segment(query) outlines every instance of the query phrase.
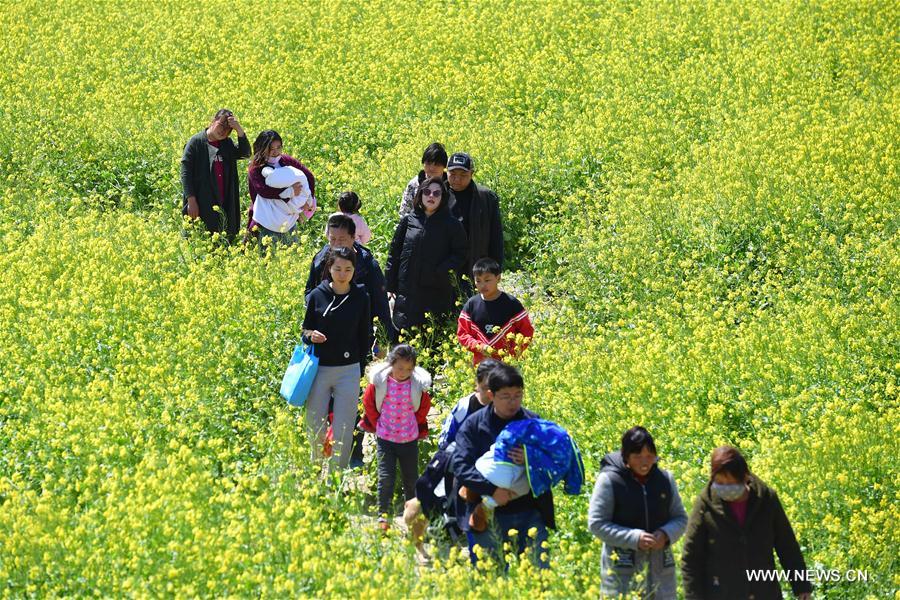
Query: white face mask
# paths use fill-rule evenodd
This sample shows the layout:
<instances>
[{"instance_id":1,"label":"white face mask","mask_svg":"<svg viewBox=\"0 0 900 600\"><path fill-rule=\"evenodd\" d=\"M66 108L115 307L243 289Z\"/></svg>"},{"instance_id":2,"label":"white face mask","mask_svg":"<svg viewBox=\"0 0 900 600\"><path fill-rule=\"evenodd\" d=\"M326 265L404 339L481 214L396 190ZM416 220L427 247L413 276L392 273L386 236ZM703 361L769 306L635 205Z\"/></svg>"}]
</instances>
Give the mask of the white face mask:
<instances>
[{"instance_id":1,"label":"white face mask","mask_svg":"<svg viewBox=\"0 0 900 600\"><path fill-rule=\"evenodd\" d=\"M728 484L721 484L713 482L711 488L713 493L724 501L731 502L739 500L746 490L746 485L742 483Z\"/></svg>"},{"instance_id":2,"label":"white face mask","mask_svg":"<svg viewBox=\"0 0 900 600\"><path fill-rule=\"evenodd\" d=\"M273 157L269 157L267 160L268 163L274 166L278 166L279 165L280 155L279 156Z\"/></svg>"}]
</instances>

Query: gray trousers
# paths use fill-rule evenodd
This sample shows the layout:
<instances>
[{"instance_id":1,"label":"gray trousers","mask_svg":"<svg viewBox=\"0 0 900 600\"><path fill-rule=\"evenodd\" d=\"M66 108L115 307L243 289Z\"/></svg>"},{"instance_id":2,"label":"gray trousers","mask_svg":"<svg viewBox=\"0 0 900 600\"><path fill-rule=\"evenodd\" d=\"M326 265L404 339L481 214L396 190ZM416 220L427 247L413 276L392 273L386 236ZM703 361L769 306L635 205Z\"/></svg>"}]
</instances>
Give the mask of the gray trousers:
<instances>
[{"instance_id":1,"label":"gray trousers","mask_svg":"<svg viewBox=\"0 0 900 600\"><path fill-rule=\"evenodd\" d=\"M645 551L611 547L604 543L601 558L601 598L613 598L636 593L642 598L650 600L675 600L677 595L675 563L670 546L662 550ZM636 575L641 573L645 576L639 581Z\"/></svg>"},{"instance_id":2,"label":"gray trousers","mask_svg":"<svg viewBox=\"0 0 900 600\"><path fill-rule=\"evenodd\" d=\"M310 441L313 459L321 459L327 422L329 400L334 396L333 417L334 450L331 463L345 469L349 463L360 389L360 366L358 362L349 365L339 366L319 366L306 403L306 422Z\"/></svg>"},{"instance_id":3,"label":"gray trousers","mask_svg":"<svg viewBox=\"0 0 900 600\"><path fill-rule=\"evenodd\" d=\"M376 438L377 443L379 516L385 516L389 519L394 516L391 507L396 480L397 465L399 461L405 500L409 500L415 497L415 486L418 476L418 440L402 443L398 443L382 439Z\"/></svg>"}]
</instances>

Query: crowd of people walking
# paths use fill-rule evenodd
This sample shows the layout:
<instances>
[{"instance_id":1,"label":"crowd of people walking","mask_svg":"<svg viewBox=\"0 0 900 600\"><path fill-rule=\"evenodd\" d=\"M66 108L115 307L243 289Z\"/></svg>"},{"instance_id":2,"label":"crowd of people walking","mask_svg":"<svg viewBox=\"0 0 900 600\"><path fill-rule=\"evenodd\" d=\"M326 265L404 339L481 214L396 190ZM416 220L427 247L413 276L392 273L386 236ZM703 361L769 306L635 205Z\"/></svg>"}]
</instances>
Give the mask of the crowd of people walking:
<instances>
[{"instance_id":1,"label":"crowd of people walking","mask_svg":"<svg viewBox=\"0 0 900 600\"><path fill-rule=\"evenodd\" d=\"M393 501L398 466L405 503L403 513L422 556L425 522L440 522L452 540L465 540L473 564L490 556L502 566L505 546L526 554L541 568L550 567L549 530L556 528L552 487L565 481L565 492L579 494L584 477L580 451L565 429L524 408L525 378L511 363L525 353L535 333L526 306L500 287L504 263L502 206L495 192L474 181L475 161L466 151L449 155L442 144L433 142L422 152L422 169L404 188L384 271L366 245L372 237L355 191L344 191L326 222L325 244L310 262L301 339L313 347L319 364L304 407L313 460L323 460L328 447L331 467L341 469L361 464L361 431L376 436L379 528L389 530L395 511ZM678 595L674 546L682 537L681 568L684 596L689 599L781 599L778 578L751 577L751 573L774 570L776 553L785 572L802 573L806 570L800 547L776 493L752 472L739 449L724 445L712 451L709 480L686 514L674 475L661 467L656 442L647 429L637 425L624 432L617 449L603 457L587 512L587 528L603 543L600 572L603 597L635 593L644 598L673 599ZM186 144L181 163L184 215L233 240L237 236L241 217L237 160L249 159L247 235L276 244L295 244L297 226L317 213L316 178L305 164L284 152L282 137L274 130L261 131L252 146L234 113L223 108ZM432 375L418 365L418 349L399 341L410 330L431 319L456 321L458 342L473 355L474 390L456 402L440 429L437 452L419 473L419 443L429 435L427 416L432 404ZM373 334L375 318L383 325L389 346L382 362ZM811 584L797 576L789 579L795 595L810 598ZM367 378L360 411L360 378ZM325 442L329 427L332 446Z\"/></svg>"}]
</instances>

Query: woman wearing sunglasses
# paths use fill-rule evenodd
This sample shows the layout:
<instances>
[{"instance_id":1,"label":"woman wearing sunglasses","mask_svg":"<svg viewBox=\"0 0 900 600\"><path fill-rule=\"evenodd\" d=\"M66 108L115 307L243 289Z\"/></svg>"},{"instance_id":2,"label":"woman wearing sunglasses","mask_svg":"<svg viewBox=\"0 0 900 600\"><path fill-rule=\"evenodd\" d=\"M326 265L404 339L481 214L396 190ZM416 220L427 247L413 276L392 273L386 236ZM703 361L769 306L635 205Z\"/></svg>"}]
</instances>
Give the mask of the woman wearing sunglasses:
<instances>
[{"instance_id":1,"label":"woman wearing sunglasses","mask_svg":"<svg viewBox=\"0 0 900 600\"><path fill-rule=\"evenodd\" d=\"M419 186L414 198L413 211L402 217L394 233L386 266L387 291L395 297L393 321L399 331L425 323L427 313L443 318L453 311L457 294L456 271L466 262L467 240L464 228L450 213L448 205L450 194L446 184L441 178L426 178Z\"/></svg>"}]
</instances>

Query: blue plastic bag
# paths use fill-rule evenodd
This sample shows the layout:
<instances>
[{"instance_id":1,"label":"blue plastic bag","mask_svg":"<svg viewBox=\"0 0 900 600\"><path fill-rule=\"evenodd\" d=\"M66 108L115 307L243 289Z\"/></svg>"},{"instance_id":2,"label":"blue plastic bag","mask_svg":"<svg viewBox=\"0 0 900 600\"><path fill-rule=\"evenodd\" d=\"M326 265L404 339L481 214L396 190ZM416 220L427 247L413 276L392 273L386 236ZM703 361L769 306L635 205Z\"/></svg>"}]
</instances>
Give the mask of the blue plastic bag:
<instances>
[{"instance_id":1,"label":"blue plastic bag","mask_svg":"<svg viewBox=\"0 0 900 600\"><path fill-rule=\"evenodd\" d=\"M319 360L314 354L312 345L308 346L299 343L295 348L290 362L283 377L280 390L281 395L290 405L300 407L304 406L317 372Z\"/></svg>"}]
</instances>

